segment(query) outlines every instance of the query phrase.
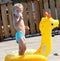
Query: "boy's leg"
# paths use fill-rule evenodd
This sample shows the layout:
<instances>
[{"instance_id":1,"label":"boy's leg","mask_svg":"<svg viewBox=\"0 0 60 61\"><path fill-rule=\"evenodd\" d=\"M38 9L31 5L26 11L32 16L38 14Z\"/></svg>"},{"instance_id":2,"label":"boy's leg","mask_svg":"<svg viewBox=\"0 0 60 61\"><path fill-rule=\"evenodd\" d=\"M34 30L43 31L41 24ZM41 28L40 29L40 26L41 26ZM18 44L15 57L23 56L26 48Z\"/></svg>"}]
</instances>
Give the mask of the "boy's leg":
<instances>
[{"instance_id":1,"label":"boy's leg","mask_svg":"<svg viewBox=\"0 0 60 61\"><path fill-rule=\"evenodd\" d=\"M21 39L18 41L19 45L19 55L23 55L26 49L26 46L24 41L22 40L24 39Z\"/></svg>"}]
</instances>

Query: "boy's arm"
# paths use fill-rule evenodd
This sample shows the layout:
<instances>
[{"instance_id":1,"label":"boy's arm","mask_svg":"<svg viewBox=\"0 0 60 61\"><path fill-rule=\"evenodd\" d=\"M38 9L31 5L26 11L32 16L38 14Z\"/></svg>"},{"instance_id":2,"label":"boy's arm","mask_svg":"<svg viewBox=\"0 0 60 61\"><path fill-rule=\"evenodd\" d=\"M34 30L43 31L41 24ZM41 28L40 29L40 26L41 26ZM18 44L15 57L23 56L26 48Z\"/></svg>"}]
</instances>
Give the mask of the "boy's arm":
<instances>
[{"instance_id":1,"label":"boy's arm","mask_svg":"<svg viewBox=\"0 0 60 61\"><path fill-rule=\"evenodd\" d=\"M19 25L20 24L21 18L18 18L17 23L15 24Z\"/></svg>"},{"instance_id":2,"label":"boy's arm","mask_svg":"<svg viewBox=\"0 0 60 61\"><path fill-rule=\"evenodd\" d=\"M23 19L23 16L21 14L18 18L17 16L17 25L19 25L21 20Z\"/></svg>"}]
</instances>

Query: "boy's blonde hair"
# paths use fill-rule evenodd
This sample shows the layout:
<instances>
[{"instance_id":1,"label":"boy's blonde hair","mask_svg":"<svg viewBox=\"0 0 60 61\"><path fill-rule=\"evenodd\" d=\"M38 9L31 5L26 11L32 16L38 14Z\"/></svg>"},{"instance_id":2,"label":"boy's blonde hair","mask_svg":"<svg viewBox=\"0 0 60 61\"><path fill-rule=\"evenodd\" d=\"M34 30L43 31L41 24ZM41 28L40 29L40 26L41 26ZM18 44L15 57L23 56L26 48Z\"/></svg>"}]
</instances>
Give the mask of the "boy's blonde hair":
<instances>
[{"instance_id":1,"label":"boy's blonde hair","mask_svg":"<svg viewBox=\"0 0 60 61\"><path fill-rule=\"evenodd\" d=\"M23 5L21 3L17 3L13 5L16 7L17 7L21 8L21 6L23 10Z\"/></svg>"}]
</instances>

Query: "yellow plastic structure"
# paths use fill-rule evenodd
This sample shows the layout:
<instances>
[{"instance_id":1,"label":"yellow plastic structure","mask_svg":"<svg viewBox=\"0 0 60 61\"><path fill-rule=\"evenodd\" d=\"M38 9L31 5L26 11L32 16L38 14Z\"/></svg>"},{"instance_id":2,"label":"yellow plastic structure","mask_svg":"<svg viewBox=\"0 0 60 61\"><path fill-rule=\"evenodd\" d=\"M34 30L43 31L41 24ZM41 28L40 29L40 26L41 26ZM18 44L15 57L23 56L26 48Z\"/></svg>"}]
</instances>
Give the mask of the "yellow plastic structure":
<instances>
[{"instance_id":1,"label":"yellow plastic structure","mask_svg":"<svg viewBox=\"0 0 60 61\"><path fill-rule=\"evenodd\" d=\"M36 50L35 54L41 54L45 56L48 56L50 54L52 47L52 30L56 27L58 27L59 23L59 21L54 19L50 16L50 13L49 15L46 11L45 14L46 17L43 17L40 22L39 27L40 32L41 30L42 39L41 44L37 51Z\"/></svg>"},{"instance_id":2,"label":"yellow plastic structure","mask_svg":"<svg viewBox=\"0 0 60 61\"><path fill-rule=\"evenodd\" d=\"M20 56L16 53L11 53L6 55L5 60L6 61L47 61L47 59L48 58L44 57L49 55L52 48L52 29L58 26L59 23L58 20L54 20L46 11L45 16L47 17L43 17L40 22L39 25L39 30L41 31L42 37L41 45L40 46L37 50L37 51L34 52L32 49L33 52L29 51L31 52L26 52L25 54Z\"/></svg>"}]
</instances>

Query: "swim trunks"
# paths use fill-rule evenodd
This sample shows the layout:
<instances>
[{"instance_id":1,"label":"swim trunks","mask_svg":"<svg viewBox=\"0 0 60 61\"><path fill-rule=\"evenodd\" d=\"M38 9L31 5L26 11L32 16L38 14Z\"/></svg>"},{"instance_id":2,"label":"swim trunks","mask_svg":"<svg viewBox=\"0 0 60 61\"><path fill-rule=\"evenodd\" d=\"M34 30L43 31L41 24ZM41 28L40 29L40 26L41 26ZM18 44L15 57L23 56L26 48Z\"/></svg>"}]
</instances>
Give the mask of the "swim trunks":
<instances>
[{"instance_id":1,"label":"swim trunks","mask_svg":"<svg viewBox=\"0 0 60 61\"><path fill-rule=\"evenodd\" d=\"M17 42L21 39L25 40L25 35L22 33L24 32L18 31L16 33L16 42L19 43Z\"/></svg>"}]
</instances>

